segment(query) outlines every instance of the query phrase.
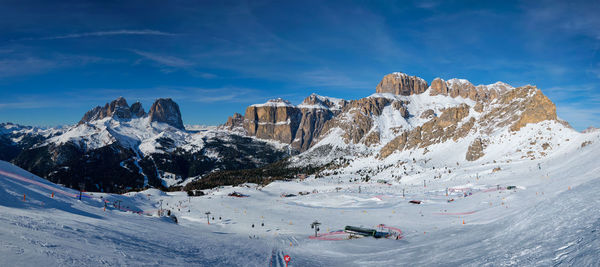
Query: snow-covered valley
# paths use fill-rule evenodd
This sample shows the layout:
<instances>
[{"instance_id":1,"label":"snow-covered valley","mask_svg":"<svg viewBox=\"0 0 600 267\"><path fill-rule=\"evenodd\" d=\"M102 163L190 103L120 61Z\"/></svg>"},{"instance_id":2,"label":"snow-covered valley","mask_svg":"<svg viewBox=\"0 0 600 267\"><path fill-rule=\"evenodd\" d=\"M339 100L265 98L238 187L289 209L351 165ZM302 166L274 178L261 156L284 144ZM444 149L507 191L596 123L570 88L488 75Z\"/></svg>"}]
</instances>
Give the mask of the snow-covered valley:
<instances>
[{"instance_id":1,"label":"snow-covered valley","mask_svg":"<svg viewBox=\"0 0 600 267\"><path fill-rule=\"evenodd\" d=\"M470 266L501 265L535 266L546 265L595 266L600 264L600 198L597 193L600 183L600 132L573 135L578 139L563 144L560 149L541 159L519 158L494 162L461 160L458 166L443 166L443 162L454 162L453 157L444 161L439 158L448 153L426 154L433 159L425 163L419 161L410 164L420 172L404 176L399 182L393 179L378 181L401 170L393 168L368 182L355 181L352 172L318 178L310 176L302 180L278 181L263 187L253 184L204 190L205 196L190 197L184 192L165 193L155 189L121 195L85 192L80 202L77 191L53 184L6 162L0 162L0 266L42 265L46 266L151 265L220 266L284 266L283 255L291 256L290 266L397 266L466 265ZM348 235L338 232L348 225L375 228L381 224L400 229L402 233L398 239L375 239L370 237L347 239ZM161 206L177 217L177 224L167 217L157 217ZM316 220L321 223L318 238L310 238L315 232L309 225ZM451 168L451 172L432 179L441 167ZM248 197L228 196L234 191ZM410 204L409 200L420 200L422 204Z\"/></svg>"}]
</instances>

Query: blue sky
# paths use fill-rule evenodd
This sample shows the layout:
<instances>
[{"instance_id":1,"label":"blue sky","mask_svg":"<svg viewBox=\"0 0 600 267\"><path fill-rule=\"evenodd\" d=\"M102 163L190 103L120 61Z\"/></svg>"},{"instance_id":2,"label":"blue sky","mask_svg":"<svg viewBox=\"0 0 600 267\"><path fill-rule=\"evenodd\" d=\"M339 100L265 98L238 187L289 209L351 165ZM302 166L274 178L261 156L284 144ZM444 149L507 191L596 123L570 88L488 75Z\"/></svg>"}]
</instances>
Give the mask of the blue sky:
<instances>
[{"instance_id":1,"label":"blue sky","mask_svg":"<svg viewBox=\"0 0 600 267\"><path fill-rule=\"evenodd\" d=\"M293 1L22 1L1 1L0 5L0 122L10 121L30 125L56 125L76 123L87 110L123 95L131 103L141 100L146 111L156 97L171 97L180 104L184 123L214 125L222 123L234 112L243 113L247 105L280 96L297 104L311 93L356 100L372 94L379 80L387 73L398 71L422 77L430 82L435 78L466 78L476 85L503 81L515 86L535 84L557 104L559 116L580 130L592 125L600 125L600 1Z\"/></svg>"}]
</instances>

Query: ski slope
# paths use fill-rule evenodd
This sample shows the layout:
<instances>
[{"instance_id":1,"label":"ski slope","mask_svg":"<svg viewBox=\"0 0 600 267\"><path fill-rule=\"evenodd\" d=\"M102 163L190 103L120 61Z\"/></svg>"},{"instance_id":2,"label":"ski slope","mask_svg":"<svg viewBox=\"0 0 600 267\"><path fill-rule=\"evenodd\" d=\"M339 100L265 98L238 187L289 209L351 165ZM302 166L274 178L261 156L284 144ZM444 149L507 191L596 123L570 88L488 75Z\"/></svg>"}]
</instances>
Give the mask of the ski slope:
<instances>
[{"instance_id":1,"label":"ski slope","mask_svg":"<svg viewBox=\"0 0 600 267\"><path fill-rule=\"evenodd\" d=\"M498 162L462 163L448 175L422 183L419 174L398 183L352 182L349 174L319 178L310 177L302 181L280 181L261 187L251 184L205 190L206 196L189 198L185 192L164 193L154 189L121 195L85 193L80 202L78 192L51 183L6 162L0 162L0 266L89 266L108 265L241 266L285 266L283 255L291 255L290 266L401 266L462 265L469 266L504 265L537 266L543 265L600 266L600 175L600 134L594 133L581 137L593 142L585 147L572 145L562 148L546 158L533 160L527 159ZM370 238L330 240L308 238L315 233L309 226L315 220L322 222L319 234L334 233L349 225L373 228L380 224L400 229L403 237L399 240ZM171 211L178 219L178 225L165 217L156 216L162 200L162 207ZM235 191L248 196L239 198L227 195ZM421 205L409 204L408 200L421 200ZM282 197L283 193L297 196Z\"/></svg>"}]
</instances>

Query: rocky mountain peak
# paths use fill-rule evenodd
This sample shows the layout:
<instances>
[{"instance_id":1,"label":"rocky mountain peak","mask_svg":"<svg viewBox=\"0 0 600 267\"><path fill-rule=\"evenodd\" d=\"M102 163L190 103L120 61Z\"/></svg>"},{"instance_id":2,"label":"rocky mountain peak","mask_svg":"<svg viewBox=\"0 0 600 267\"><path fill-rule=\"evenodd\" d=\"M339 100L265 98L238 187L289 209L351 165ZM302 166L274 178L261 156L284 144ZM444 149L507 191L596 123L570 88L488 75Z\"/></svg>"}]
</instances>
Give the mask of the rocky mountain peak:
<instances>
[{"instance_id":1,"label":"rocky mountain peak","mask_svg":"<svg viewBox=\"0 0 600 267\"><path fill-rule=\"evenodd\" d=\"M118 97L118 98L112 101L111 101L110 105L112 106L125 107L129 107L129 106L125 98L121 96Z\"/></svg>"},{"instance_id":2,"label":"rocky mountain peak","mask_svg":"<svg viewBox=\"0 0 600 267\"><path fill-rule=\"evenodd\" d=\"M234 130L234 129L243 127L244 118L243 115L240 114L236 112L233 116L228 117L228 118L227 122L223 125L223 127L229 130Z\"/></svg>"},{"instance_id":3,"label":"rocky mountain peak","mask_svg":"<svg viewBox=\"0 0 600 267\"><path fill-rule=\"evenodd\" d=\"M149 111L148 115L151 122L159 122L166 123L176 128L184 130L184 127L180 111L178 104L174 102L171 98L159 98L154 102Z\"/></svg>"},{"instance_id":4,"label":"rocky mountain peak","mask_svg":"<svg viewBox=\"0 0 600 267\"><path fill-rule=\"evenodd\" d=\"M328 99L324 99L322 100L320 96L314 93L304 99L302 103L303 104L311 105L324 104L327 100Z\"/></svg>"},{"instance_id":5,"label":"rocky mountain peak","mask_svg":"<svg viewBox=\"0 0 600 267\"><path fill-rule=\"evenodd\" d=\"M293 107L293 106L290 101L280 98L274 98L276 99L271 99L266 102L266 103L261 104L257 104L251 105L256 107L267 106L271 106L275 107L280 106L289 106Z\"/></svg>"},{"instance_id":6,"label":"rocky mountain peak","mask_svg":"<svg viewBox=\"0 0 600 267\"><path fill-rule=\"evenodd\" d=\"M346 101L344 100L332 98L321 96L314 93L304 99L302 103L297 107L302 108L310 108L331 109L341 109L342 106L346 104Z\"/></svg>"},{"instance_id":7,"label":"rocky mountain peak","mask_svg":"<svg viewBox=\"0 0 600 267\"><path fill-rule=\"evenodd\" d=\"M135 102L135 103L131 105L130 110L132 114L138 117L142 117L146 115L146 114L143 108L141 103L139 102Z\"/></svg>"},{"instance_id":8,"label":"rocky mountain peak","mask_svg":"<svg viewBox=\"0 0 600 267\"><path fill-rule=\"evenodd\" d=\"M423 79L419 77L415 76L410 76L404 73L396 72L384 76L380 83L377 85L376 90L377 93L391 93L397 95L404 95L406 96L416 94L420 94L426 91L428 87L427 82Z\"/></svg>"},{"instance_id":9,"label":"rocky mountain peak","mask_svg":"<svg viewBox=\"0 0 600 267\"><path fill-rule=\"evenodd\" d=\"M104 107L98 106L86 112L80 121L79 124L103 119L107 117L112 117L116 119L132 119L132 111L127 102L125 98L119 97L111 102L105 104ZM134 112L135 116L139 116L139 108L141 108L141 104L139 104L138 112ZM142 117L145 114L141 114Z\"/></svg>"}]
</instances>

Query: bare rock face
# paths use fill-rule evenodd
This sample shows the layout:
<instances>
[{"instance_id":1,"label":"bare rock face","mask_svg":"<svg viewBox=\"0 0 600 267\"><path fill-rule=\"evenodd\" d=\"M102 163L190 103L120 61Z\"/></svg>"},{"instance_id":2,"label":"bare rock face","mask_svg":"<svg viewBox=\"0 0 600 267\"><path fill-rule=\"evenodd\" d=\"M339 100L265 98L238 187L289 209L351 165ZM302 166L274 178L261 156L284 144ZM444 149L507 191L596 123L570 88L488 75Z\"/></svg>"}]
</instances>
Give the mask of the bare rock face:
<instances>
[{"instance_id":1,"label":"bare rock face","mask_svg":"<svg viewBox=\"0 0 600 267\"><path fill-rule=\"evenodd\" d=\"M346 106L347 102L343 100L331 99L313 94L308 97L298 106L294 106L288 101L281 99L276 99L270 100L266 103L249 106L246 110L242 124L247 134L263 139L275 140L284 143L289 144L295 149L299 151L304 151L308 149L317 142L319 135L326 123L339 113ZM230 125L229 121L226 125Z\"/></svg>"},{"instance_id":2,"label":"bare rock face","mask_svg":"<svg viewBox=\"0 0 600 267\"><path fill-rule=\"evenodd\" d=\"M408 132L406 131L396 137L386 144L380 151L379 158L386 158L394 152L398 150L402 150L405 146L407 141L408 136Z\"/></svg>"},{"instance_id":3,"label":"bare rock face","mask_svg":"<svg viewBox=\"0 0 600 267\"><path fill-rule=\"evenodd\" d=\"M382 114L384 107L392 102L392 101L386 98L367 97L362 99L350 101L342 110L342 114L326 122L320 135L322 136L326 134L334 128L340 128L344 132L343 136L345 143L360 143L361 141L373 144L372 142L379 139L373 136L369 138L368 141L363 139L373 126L373 121L372 116L378 116Z\"/></svg>"},{"instance_id":4,"label":"bare rock face","mask_svg":"<svg viewBox=\"0 0 600 267\"><path fill-rule=\"evenodd\" d=\"M489 111L485 112L478 122L482 129L486 134L491 132L498 128L509 126L511 131L517 131L529 123L536 123L547 120L557 120L556 109L555 105L538 89L534 86L527 85L522 87L516 88L501 95L493 105L489 107Z\"/></svg>"},{"instance_id":5,"label":"bare rock face","mask_svg":"<svg viewBox=\"0 0 600 267\"><path fill-rule=\"evenodd\" d=\"M150 122L159 122L166 123L176 128L184 130L184 127L179 107L171 98L160 98L155 101L151 107L148 114Z\"/></svg>"},{"instance_id":6,"label":"bare rock face","mask_svg":"<svg viewBox=\"0 0 600 267\"><path fill-rule=\"evenodd\" d=\"M301 151L305 151L315 144L326 122L333 118L335 115L339 114L340 111L336 105L327 99L320 98L319 96L313 94L305 99L302 104L298 106L302 115L301 116L301 120L292 143L292 147ZM341 104L344 105L345 101Z\"/></svg>"},{"instance_id":7,"label":"bare rock face","mask_svg":"<svg viewBox=\"0 0 600 267\"><path fill-rule=\"evenodd\" d=\"M383 158L387 157L396 151L401 151L406 149L425 148L433 144L444 142L450 139L456 140L465 136L470 132L475 122L474 118L464 121L469 114L469 105L463 104L456 107L446 108L439 117L434 117L430 120L422 125L415 128L409 131L405 131L385 145L380 152L379 157Z\"/></svg>"},{"instance_id":8,"label":"bare rock face","mask_svg":"<svg viewBox=\"0 0 600 267\"><path fill-rule=\"evenodd\" d=\"M120 97L106 104L104 107L98 106L89 111L85 113L79 124L103 119L108 117L112 117L116 119L131 119L133 115L139 117L141 117L145 115L141 106L139 102L135 104L130 108L126 101L124 97ZM134 105L135 107L135 111L133 111Z\"/></svg>"},{"instance_id":9,"label":"bare rock face","mask_svg":"<svg viewBox=\"0 0 600 267\"><path fill-rule=\"evenodd\" d=\"M487 143L486 141L481 139L482 138L476 138L470 145L466 154L466 160L470 161L474 161L484 156L484 152L483 152L485 148Z\"/></svg>"},{"instance_id":10,"label":"bare rock face","mask_svg":"<svg viewBox=\"0 0 600 267\"><path fill-rule=\"evenodd\" d=\"M437 78L433 80L431 84L430 95L434 96L437 95L448 95L448 89L447 85L445 81L439 78Z\"/></svg>"},{"instance_id":11,"label":"bare rock face","mask_svg":"<svg viewBox=\"0 0 600 267\"><path fill-rule=\"evenodd\" d=\"M556 108L553 102L549 99L538 89L534 87L527 87L522 90L511 91L506 97L507 98L522 96L526 99L525 103L522 103L522 114L518 120L510 127L511 131L518 131L527 124L532 123L536 123L547 120L557 120ZM533 91L533 97L524 94Z\"/></svg>"},{"instance_id":12,"label":"bare rock face","mask_svg":"<svg viewBox=\"0 0 600 267\"><path fill-rule=\"evenodd\" d=\"M397 95L404 95L406 96L416 94L420 94L426 91L428 87L427 82L421 78L414 76L410 76L406 74L397 72L390 74L384 76L381 82L377 85L376 90L377 93L391 93Z\"/></svg>"},{"instance_id":13,"label":"bare rock face","mask_svg":"<svg viewBox=\"0 0 600 267\"><path fill-rule=\"evenodd\" d=\"M222 126L229 130L232 130L236 128L241 128L243 127L244 117L240 114L236 112L233 116L228 117L228 119L226 123Z\"/></svg>"},{"instance_id":14,"label":"bare rock face","mask_svg":"<svg viewBox=\"0 0 600 267\"><path fill-rule=\"evenodd\" d=\"M468 98L475 101L490 101L497 98L502 94L514 88L509 85L501 82L489 85L481 85L475 86L467 80L461 79L453 79L446 81L437 77L431 84L430 91L430 96L443 95L453 97L453 98L458 97Z\"/></svg>"},{"instance_id":15,"label":"bare rock face","mask_svg":"<svg viewBox=\"0 0 600 267\"><path fill-rule=\"evenodd\" d=\"M141 103L139 102L135 102L135 103L131 105L130 109L132 116L141 117L145 116L146 114L143 108Z\"/></svg>"},{"instance_id":16,"label":"bare rock face","mask_svg":"<svg viewBox=\"0 0 600 267\"><path fill-rule=\"evenodd\" d=\"M367 146L370 146L375 145L380 143L380 133L377 131L371 131L364 139L363 143Z\"/></svg>"},{"instance_id":17,"label":"bare rock face","mask_svg":"<svg viewBox=\"0 0 600 267\"><path fill-rule=\"evenodd\" d=\"M435 113L434 110L430 109L423 111L421 114L420 118L425 119L431 119L435 117Z\"/></svg>"},{"instance_id":18,"label":"bare rock face","mask_svg":"<svg viewBox=\"0 0 600 267\"><path fill-rule=\"evenodd\" d=\"M454 107L445 109L436 121L436 122L440 127L444 128L454 124L457 124L459 122L469 114L469 106L465 104L462 104L457 107Z\"/></svg>"},{"instance_id":19,"label":"bare rock face","mask_svg":"<svg viewBox=\"0 0 600 267\"><path fill-rule=\"evenodd\" d=\"M340 100L335 103L329 99L312 93L309 97L305 98L301 104L297 106L302 114L298 129L296 132L295 137L291 146L300 151L304 151L308 149L317 142L319 136L326 122L328 121L341 112L341 111L347 103L345 100Z\"/></svg>"},{"instance_id":20,"label":"bare rock face","mask_svg":"<svg viewBox=\"0 0 600 267\"><path fill-rule=\"evenodd\" d=\"M244 116L244 127L247 131L249 135L252 135L262 139L276 140L285 143L292 143L295 132L296 132L300 121L300 111L288 101L278 98L280 99L269 100L266 104L253 105L248 107Z\"/></svg>"},{"instance_id":21,"label":"bare rock face","mask_svg":"<svg viewBox=\"0 0 600 267\"><path fill-rule=\"evenodd\" d=\"M410 114L409 113L407 107L406 108L407 103L403 101L395 101L392 103L392 107L400 112L401 116L406 119L408 118Z\"/></svg>"}]
</instances>

